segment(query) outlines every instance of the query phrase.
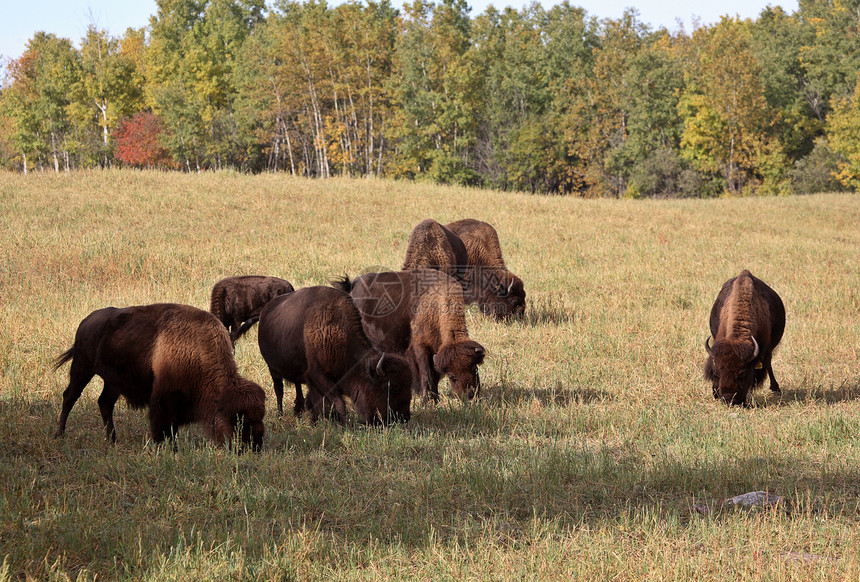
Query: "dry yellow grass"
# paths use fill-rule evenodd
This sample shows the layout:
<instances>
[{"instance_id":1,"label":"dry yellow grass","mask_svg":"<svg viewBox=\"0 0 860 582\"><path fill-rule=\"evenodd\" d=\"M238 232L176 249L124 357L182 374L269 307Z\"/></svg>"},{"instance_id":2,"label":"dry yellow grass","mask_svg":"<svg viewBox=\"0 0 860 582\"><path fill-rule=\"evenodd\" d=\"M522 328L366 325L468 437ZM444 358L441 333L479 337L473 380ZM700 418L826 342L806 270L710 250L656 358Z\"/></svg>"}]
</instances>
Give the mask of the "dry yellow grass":
<instances>
[{"instance_id":1,"label":"dry yellow grass","mask_svg":"<svg viewBox=\"0 0 860 582\"><path fill-rule=\"evenodd\" d=\"M858 578L860 497L860 259L860 199L855 195L672 201L590 201L370 180L307 181L283 176L110 171L59 175L0 175L0 559L0 581L6 577L141 579L557 579L671 580L740 578L754 580L846 580ZM468 407L447 399L437 406L417 406L409 426L374 432L267 416L268 438L263 454L238 456L212 448L190 429L175 453L147 446L144 414L118 407L119 445L104 444L95 402L100 384L96 379L72 413L66 439L51 438L68 372L51 372L50 362L71 344L79 320L98 307L172 301L206 307L213 282L226 275L258 273L284 277L298 288L381 267L399 268L410 228L428 216L444 222L471 216L496 225L509 268L524 279L529 303L527 319L502 325L469 310L470 335L487 347L483 399ZM783 397L757 391L752 410L733 410L713 401L701 374L708 311L721 283L747 267L781 294L787 309L786 335L773 361ZM791 510L728 511L702 516L691 509L695 501L714 501L760 488L788 497ZM271 407L271 384L252 332L236 346L240 369L266 387Z\"/></svg>"}]
</instances>

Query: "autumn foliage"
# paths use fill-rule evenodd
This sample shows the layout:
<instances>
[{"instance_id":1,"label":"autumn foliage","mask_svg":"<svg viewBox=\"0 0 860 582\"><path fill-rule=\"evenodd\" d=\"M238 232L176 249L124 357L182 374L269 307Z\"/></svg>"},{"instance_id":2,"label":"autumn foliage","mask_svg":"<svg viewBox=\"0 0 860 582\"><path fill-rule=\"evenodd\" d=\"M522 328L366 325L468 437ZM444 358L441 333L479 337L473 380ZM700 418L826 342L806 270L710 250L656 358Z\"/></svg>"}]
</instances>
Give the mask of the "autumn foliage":
<instances>
[{"instance_id":1,"label":"autumn foliage","mask_svg":"<svg viewBox=\"0 0 860 582\"><path fill-rule=\"evenodd\" d=\"M114 133L114 137L116 144L116 157L124 164L140 168L162 168L172 166L169 152L161 144L161 137L164 132L164 126L157 116L149 112L144 111L122 120Z\"/></svg>"},{"instance_id":2,"label":"autumn foliage","mask_svg":"<svg viewBox=\"0 0 860 582\"><path fill-rule=\"evenodd\" d=\"M49 33L37 33L0 82L0 131L12 149L0 150L0 167L54 172L116 164L198 171L230 168L250 172L284 172L307 177L374 176L586 197L686 197L785 194L813 189L858 189L860 181L856 127L860 127L857 81L860 59L856 31L859 0L803 0L794 14L770 5L754 19L726 18L686 30L650 27L630 8L618 19L598 19L565 0L550 8L494 9L473 16L466 0L415 0L397 8L388 0L329 4L315 0L289 0L267 9L265 0L160 0L148 26L116 37L92 24L79 46Z\"/></svg>"}]
</instances>

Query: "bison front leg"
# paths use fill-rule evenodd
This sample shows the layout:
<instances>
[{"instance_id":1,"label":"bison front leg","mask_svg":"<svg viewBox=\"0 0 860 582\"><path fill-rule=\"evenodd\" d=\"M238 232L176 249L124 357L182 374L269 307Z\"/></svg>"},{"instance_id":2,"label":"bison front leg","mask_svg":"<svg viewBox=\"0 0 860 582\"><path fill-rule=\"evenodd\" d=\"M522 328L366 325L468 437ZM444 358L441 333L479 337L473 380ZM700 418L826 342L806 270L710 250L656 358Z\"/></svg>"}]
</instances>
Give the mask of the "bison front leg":
<instances>
[{"instance_id":1,"label":"bison front leg","mask_svg":"<svg viewBox=\"0 0 860 582\"><path fill-rule=\"evenodd\" d=\"M438 385L440 378L439 372L438 374L433 363L433 353L428 349L417 347L411 347L412 357L418 370L418 374L413 381L413 387L417 379L417 392L421 397L423 403L431 399L434 403L439 401Z\"/></svg>"},{"instance_id":2,"label":"bison front leg","mask_svg":"<svg viewBox=\"0 0 860 582\"><path fill-rule=\"evenodd\" d=\"M150 428L153 441L157 444L162 443L165 439L169 438L173 441L177 432L179 424L174 410L166 398L160 397L152 397L149 407Z\"/></svg>"},{"instance_id":3,"label":"bison front leg","mask_svg":"<svg viewBox=\"0 0 860 582\"><path fill-rule=\"evenodd\" d=\"M309 389L308 397L310 402L311 393L315 392L312 409L312 420L316 420L321 413L327 417L334 417L340 424L346 424L346 410L345 403L336 384L323 374L317 371L307 370L306 377Z\"/></svg>"},{"instance_id":4,"label":"bison front leg","mask_svg":"<svg viewBox=\"0 0 860 582\"><path fill-rule=\"evenodd\" d=\"M306 405L305 400L302 389L302 384L299 382L295 382L296 395L294 401L294 406L293 411L295 417L301 416L302 412L306 409Z\"/></svg>"},{"instance_id":5,"label":"bison front leg","mask_svg":"<svg viewBox=\"0 0 860 582\"><path fill-rule=\"evenodd\" d=\"M770 383L769 387L771 391L777 393L781 393L780 387L774 375L771 362L771 357L770 354L764 364L767 371Z\"/></svg>"}]
</instances>

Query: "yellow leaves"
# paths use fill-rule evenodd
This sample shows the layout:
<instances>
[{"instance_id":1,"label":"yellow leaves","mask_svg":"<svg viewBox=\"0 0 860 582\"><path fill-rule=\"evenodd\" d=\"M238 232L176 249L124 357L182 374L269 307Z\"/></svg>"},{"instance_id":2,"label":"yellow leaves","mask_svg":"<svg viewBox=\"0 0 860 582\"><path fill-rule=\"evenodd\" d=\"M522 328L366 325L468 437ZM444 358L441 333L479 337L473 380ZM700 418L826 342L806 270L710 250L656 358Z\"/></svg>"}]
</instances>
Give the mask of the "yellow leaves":
<instances>
[{"instance_id":1,"label":"yellow leaves","mask_svg":"<svg viewBox=\"0 0 860 582\"><path fill-rule=\"evenodd\" d=\"M844 98L837 101L827 123L827 132L831 149L842 156L843 160L838 163L839 170L835 177L844 185L856 189L860 188L860 80L854 90L853 96Z\"/></svg>"}]
</instances>

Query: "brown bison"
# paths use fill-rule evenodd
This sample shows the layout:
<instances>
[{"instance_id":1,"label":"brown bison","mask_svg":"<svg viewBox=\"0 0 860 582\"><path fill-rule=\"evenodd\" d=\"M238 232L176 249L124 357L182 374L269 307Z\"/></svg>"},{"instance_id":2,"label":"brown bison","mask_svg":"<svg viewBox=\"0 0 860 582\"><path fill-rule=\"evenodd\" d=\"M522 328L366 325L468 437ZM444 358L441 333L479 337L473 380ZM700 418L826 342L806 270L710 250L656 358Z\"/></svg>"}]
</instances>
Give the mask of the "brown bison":
<instances>
[{"instance_id":1,"label":"brown bison","mask_svg":"<svg viewBox=\"0 0 860 582\"><path fill-rule=\"evenodd\" d=\"M239 337L256 322L263 307L273 298L280 295L293 292L294 288L289 282L281 278L255 275L226 277L215 284L211 293L210 312L217 317L230 332L230 340L235 344ZM241 324L248 322L247 327Z\"/></svg>"},{"instance_id":2,"label":"brown bison","mask_svg":"<svg viewBox=\"0 0 860 582\"><path fill-rule=\"evenodd\" d=\"M427 219L418 224L410 234L407 243L407 250L402 269L406 270L421 269L434 269L447 274L456 279L461 285L465 285L465 278L468 256L466 248L459 236L448 228L431 219Z\"/></svg>"},{"instance_id":3,"label":"brown bison","mask_svg":"<svg viewBox=\"0 0 860 582\"><path fill-rule=\"evenodd\" d=\"M413 366L413 390L424 399L438 400L438 385L441 375L448 375L453 392L461 398L471 399L478 393L480 386L478 367L484 360L485 350L480 344L470 339L467 329L462 289L454 279L442 272L426 269L365 274L351 282L346 278L334 284L345 291L349 291L361 315L365 333L378 349L406 354Z\"/></svg>"},{"instance_id":4,"label":"brown bison","mask_svg":"<svg viewBox=\"0 0 860 582\"><path fill-rule=\"evenodd\" d=\"M211 313L190 306L173 304L155 304L122 308L109 307L92 312L79 324L73 346L56 359L55 370L71 360L70 381L65 391L56 437L64 434L69 413L93 375L101 376L104 384L98 403L108 440L117 441L112 412L120 395L134 408L148 407L152 438L157 443L174 436L180 426L194 422L200 422L205 434L219 444L229 442L237 426L242 425L241 441L259 450L264 434L265 394L259 385L239 375L227 331Z\"/></svg>"},{"instance_id":5,"label":"brown bison","mask_svg":"<svg viewBox=\"0 0 860 582\"><path fill-rule=\"evenodd\" d=\"M362 329L360 314L347 293L330 287L309 287L273 299L260 314L258 339L260 351L269 368L278 402L278 410L282 412L283 380L294 383L296 388L294 411L297 416L307 407L311 412L312 422L322 416L333 416L342 424L346 422L346 410L343 396L347 396L353 403L358 415L365 422L386 424L393 421L407 422L410 417L410 389L412 378L408 362L400 356L384 353L374 348ZM302 394L302 383L308 383L307 403Z\"/></svg>"},{"instance_id":6,"label":"brown bison","mask_svg":"<svg viewBox=\"0 0 860 582\"><path fill-rule=\"evenodd\" d=\"M445 225L460 238L467 250L468 266L466 273L466 303L477 302L482 312L500 319L522 315L526 307L523 281L508 270L503 259L498 235L494 227L487 223L473 219L464 219Z\"/></svg>"},{"instance_id":7,"label":"brown bison","mask_svg":"<svg viewBox=\"0 0 860 582\"><path fill-rule=\"evenodd\" d=\"M714 341L710 345L710 336L704 344L708 355L704 369L705 378L712 381L714 398L720 398L729 404L747 406L747 392L762 382L766 373L770 380L770 390L780 392L771 364L772 352L781 340L785 325L785 309L779 295L767 285L745 269L736 277L725 282L710 312L710 328Z\"/></svg>"}]
</instances>

